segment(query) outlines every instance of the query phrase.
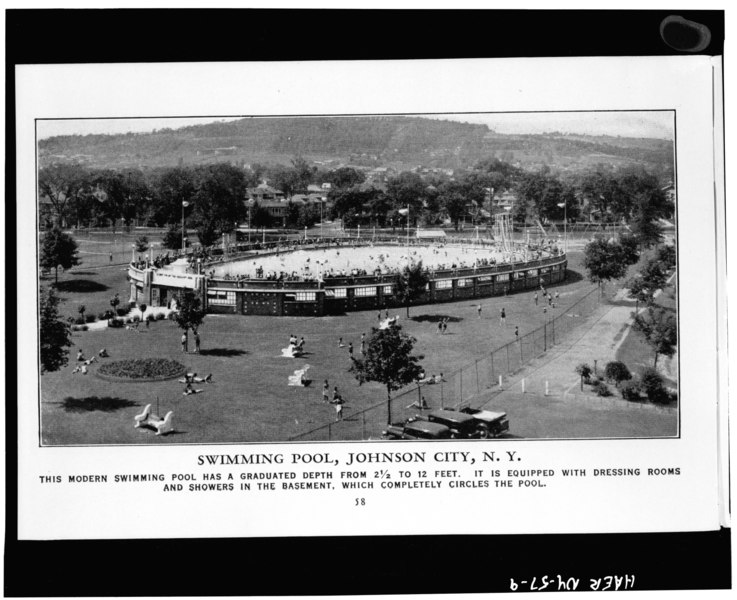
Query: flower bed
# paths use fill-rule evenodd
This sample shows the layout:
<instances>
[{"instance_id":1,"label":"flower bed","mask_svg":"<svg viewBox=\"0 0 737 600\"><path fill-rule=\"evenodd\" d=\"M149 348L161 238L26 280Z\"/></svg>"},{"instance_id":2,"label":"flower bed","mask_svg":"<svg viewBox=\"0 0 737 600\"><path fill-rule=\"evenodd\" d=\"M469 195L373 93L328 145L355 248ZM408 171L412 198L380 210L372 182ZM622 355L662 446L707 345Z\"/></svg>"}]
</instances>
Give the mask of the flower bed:
<instances>
[{"instance_id":1,"label":"flower bed","mask_svg":"<svg viewBox=\"0 0 737 600\"><path fill-rule=\"evenodd\" d=\"M106 362L96 371L97 375L104 379L142 381L154 381L171 379L183 375L186 371L186 367L177 361L169 359L152 358L135 359Z\"/></svg>"}]
</instances>

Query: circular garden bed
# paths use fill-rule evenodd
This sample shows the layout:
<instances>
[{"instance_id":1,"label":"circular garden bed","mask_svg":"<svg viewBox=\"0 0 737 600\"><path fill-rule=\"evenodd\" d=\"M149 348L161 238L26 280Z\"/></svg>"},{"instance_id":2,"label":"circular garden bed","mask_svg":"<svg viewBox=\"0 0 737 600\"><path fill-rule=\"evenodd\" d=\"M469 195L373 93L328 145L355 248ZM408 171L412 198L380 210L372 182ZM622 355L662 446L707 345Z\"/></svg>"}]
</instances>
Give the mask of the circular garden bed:
<instances>
[{"instance_id":1,"label":"circular garden bed","mask_svg":"<svg viewBox=\"0 0 737 600\"><path fill-rule=\"evenodd\" d=\"M186 367L177 361L169 359L153 358L143 358L105 362L95 373L103 379L118 381L132 381L136 382L168 380L186 374Z\"/></svg>"}]
</instances>

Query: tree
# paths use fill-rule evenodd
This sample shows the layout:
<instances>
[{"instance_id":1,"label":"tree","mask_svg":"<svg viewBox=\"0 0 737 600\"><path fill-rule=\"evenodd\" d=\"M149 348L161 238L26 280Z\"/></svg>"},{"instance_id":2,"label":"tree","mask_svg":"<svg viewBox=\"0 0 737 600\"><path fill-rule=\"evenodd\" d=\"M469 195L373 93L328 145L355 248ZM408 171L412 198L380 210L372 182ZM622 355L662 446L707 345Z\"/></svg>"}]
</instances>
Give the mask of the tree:
<instances>
[{"instance_id":1,"label":"tree","mask_svg":"<svg viewBox=\"0 0 737 600\"><path fill-rule=\"evenodd\" d=\"M421 367L418 363L424 357L411 355L416 339L402 332L401 326L394 325L384 329L372 328L365 353L363 359L354 359L351 369L360 384L371 381L375 381L385 385L387 392L387 422L391 425L391 394L402 387L416 381L422 371Z\"/></svg>"},{"instance_id":2,"label":"tree","mask_svg":"<svg viewBox=\"0 0 737 600\"><path fill-rule=\"evenodd\" d=\"M262 206L257 202L255 200L251 208L251 225L257 228L265 228L271 225L273 220L267 209Z\"/></svg>"},{"instance_id":3,"label":"tree","mask_svg":"<svg viewBox=\"0 0 737 600\"><path fill-rule=\"evenodd\" d=\"M530 214L544 220L551 219L561 221L565 217L574 218L578 211L573 188L563 183L557 176L550 174L549 169L544 168L539 171L522 175L517 186L517 192L519 196L519 201L525 205Z\"/></svg>"},{"instance_id":4,"label":"tree","mask_svg":"<svg viewBox=\"0 0 737 600\"><path fill-rule=\"evenodd\" d=\"M633 265L637 263L640 257L639 244L637 237L633 235L621 235L618 241L621 247L621 258L629 265Z\"/></svg>"},{"instance_id":5,"label":"tree","mask_svg":"<svg viewBox=\"0 0 737 600\"><path fill-rule=\"evenodd\" d=\"M182 231L180 226L171 224L164 236L162 243L163 247L173 250L179 250L182 246Z\"/></svg>"},{"instance_id":6,"label":"tree","mask_svg":"<svg viewBox=\"0 0 737 600\"><path fill-rule=\"evenodd\" d=\"M197 227L211 228L215 230L216 236L233 231L235 224L245 219L247 210L243 201L247 191L245 175L241 169L225 163L218 163L199 168L197 172L197 189L194 196L195 206L193 212L193 221Z\"/></svg>"},{"instance_id":7,"label":"tree","mask_svg":"<svg viewBox=\"0 0 737 600\"><path fill-rule=\"evenodd\" d=\"M409 318L409 308L411 303L418 298L425 292L429 278L423 267L422 261L406 265L398 275L394 285L394 293L399 300L406 306L407 316Z\"/></svg>"},{"instance_id":8,"label":"tree","mask_svg":"<svg viewBox=\"0 0 737 600\"><path fill-rule=\"evenodd\" d=\"M215 244L219 238L219 229L216 223L211 220L207 220L200 223L196 230L200 244L204 247L209 247Z\"/></svg>"},{"instance_id":9,"label":"tree","mask_svg":"<svg viewBox=\"0 0 737 600\"><path fill-rule=\"evenodd\" d=\"M104 190L106 197L104 203L107 216L113 223L118 219L122 219L126 225L130 225L132 221L136 219L146 211L146 205L150 202L151 194L148 182L141 171L137 169L130 169L125 171L105 170L98 172L94 178L95 185Z\"/></svg>"},{"instance_id":10,"label":"tree","mask_svg":"<svg viewBox=\"0 0 737 600\"><path fill-rule=\"evenodd\" d=\"M458 182L453 181L442 185L440 189L438 198L440 206L444 209L453 224L456 231L457 231L461 220L466 211L467 198L463 192L463 186Z\"/></svg>"},{"instance_id":11,"label":"tree","mask_svg":"<svg viewBox=\"0 0 737 600\"><path fill-rule=\"evenodd\" d=\"M631 373L625 364L620 361L610 361L605 368L605 375L608 380L614 381L616 386L619 387L620 383L627 380L630 380L632 377Z\"/></svg>"},{"instance_id":12,"label":"tree","mask_svg":"<svg viewBox=\"0 0 737 600\"><path fill-rule=\"evenodd\" d=\"M323 178L324 182L329 183L335 188L343 189L353 187L364 183L366 178L363 172L350 167L341 167L327 173Z\"/></svg>"},{"instance_id":13,"label":"tree","mask_svg":"<svg viewBox=\"0 0 737 600\"><path fill-rule=\"evenodd\" d=\"M648 206L641 206L636 213L634 218L631 222L631 228L638 240L641 246L647 248L662 242L663 238L663 228L658 221L654 214Z\"/></svg>"},{"instance_id":14,"label":"tree","mask_svg":"<svg viewBox=\"0 0 737 600\"><path fill-rule=\"evenodd\" d=\"M646 367L642 372L640 376L640 388L647 396L650 401L658 403L666 403L670 400L669 395L665 387L662 375L653 367Z\"/></svg>"},{"instance_id":15,"label":"tree","mask_svg":"<svg viewBox=\"0 0 737 600\"><path fill-rule=\"evenodd\" d=\"M175 167L155 171L152 178L151 188L156 200L154 215L155 222L159 225L177 223L181 220L182 202L192 202L196 189L195 171L191 168ZM174 249L181 247L181 235L180 242Z\"/></svg>"},{"instance_id":16,"label":"tree","mask_svg":"<svg viewBox=\"0 0 737 600\"><path fill-rule=\"evenodd\" d=\"M318 207L312 204L305 204L299 208L299 212L297 224L299 228L311 227L319 221L320 213Z\"/></svg>"},{"instance_id":17,"label":"tree","mask_svg":"<svg viewBox=\"0 0 737 600\"><path fill-rule=\"evenodd\" d=\"M69 324L59 318L58 305L60 300L51 287L42 287L40 291L39 305L40 311L40 360L42 373L56 371L67 364L68 356L68 348L72 345L71 336L71 330Z\"/></svg>"},{"instance_id":18,"label":"tree","mask_svg":"<svg viewBox=\"0 0 737 600\"><path fill-rule=\"evenodd\" d=\"M120 303L119 293L116 293L110 300L110 304L112 308L114 313L117 311L117 307Z\"/></svg>"},{"instance_id":19,"label":"tree","mask_svg":"<svg viewBox=\"0 0 737 600\"><path fill-rule=\"evenodd\" d=\"M650 347L655 352L653 367L657 367L658 356L663 355L669 357L674 356L677 344L677 323L675 317L672 312L662 307L654 307L650 306L645 314L641 315L636 315L633 325L634 329L642 333Z\"/></svg>"},{"instance_id":20,"label":"tree","mask_svg":"<svg viewBox=\"0 0 737 600\"><path fill-rule=\"evenodd\" d=\"M589 272L589 277L592 282L599 283L623 277L632 263L632 257L628 247L615 240L596 239L585 246L583 265Z\"/></svg>"},{"instance_id":21,"label":"tree","mask_svg":"<svg viewBox=\"0 0 737 600\"><path fill-rule=\"evenodd\" d=\"M583 391L583 385L585 381L588 382L592 373L592 368L587 363L582 363L576 366L575 371L580 377L580 387Z\"/></svg>"},{"instance_id":22,"label":"tree","mask_svg":"<svg viewBox=\"0 0 737 600\"><path fill-rule=\"evenodd\" d=\"M58 283L58 266L68 269L81 263L78 256L78 245L72 236L68 235L58 227L54 227L44 235L41 247L40 265L42 269L55 269L55 283Z\"/></svg>"},{"instance_id":23,"label":"tree","mask_svg":"<svg viewBox=\"0 0 737 600\"><path fill-rule=\"evenodd\" d=\"M670 270L676 266L676 249L675 245L662 245L658 250L657 256L657 260L661 262L664 266L665 270Z\"/></svg>"},{"instance_id":24,"label":"tree","mask_svg":"<svg viewBox=\"0 0 737 600\"><path fill-rule=\"evenodd\" d=\"M288 200L285 215L285 223L286 227L293 228L299 227L298 226L300 215L300 209L299 205L291 200Z\"/></svg>"},{"instance_id":25,"label":"tree","mask_svg":"<svg viewBox=\"0 0 737 600\"><path fill-rule=\"evenodd\" d=\"M634 297L637 301L651 306L654 301L655 293L659 290L664 288L667 280L667 275L664 264L657 259L650 259L643 268L629 284L630 296Z\"/></svg>"},{"instance_id":26,"label":"tree","mask_svg":"<svg viewBox=\"0 0 737 600\"><path fill-rule=\"evenodd\" d=\"M199 294L190 290L186 290L180 294L174 319L178 326L185 331L192 329L195 333L205 318L206 312L202 305L202 302Z\"/></svg>"},{"instance_id":27,"label":"tree","mask_svg":"<svg viewBox=\"0 0 737 600\"><path fill-rule=\"evenodd\" d=\"M147 236L141 236L135 240L135 248L136 252L143 253L147 251L149 247L148 240Z\"/></svg>"},{"instance_id":28,"label":"tree","mask_svg":"<svg viewBox=\"0 0 737 600\"><path fill-rule=\"evenodd\" d=\"M39 193L47 198L52 205L55 215L55 226L64 227L69 207L82 195L89 184L88 174L85 168L75 163L57 163L39 170L38 181Z\"/></svg>"},{"instance_id":29,"label":"tree","mask_svg":"<svg viewBox=\"0 0 737 600\"><path fill-rule=\"evenodd\" d=\"M387 183L387 195L391 200L395 208L404 208L410 206L412 215L419 216L418 212L422 207L422 203L426 193L426 184L418 174L405 171L394 177L389 179Z\"/></svg>"}]
</instances>

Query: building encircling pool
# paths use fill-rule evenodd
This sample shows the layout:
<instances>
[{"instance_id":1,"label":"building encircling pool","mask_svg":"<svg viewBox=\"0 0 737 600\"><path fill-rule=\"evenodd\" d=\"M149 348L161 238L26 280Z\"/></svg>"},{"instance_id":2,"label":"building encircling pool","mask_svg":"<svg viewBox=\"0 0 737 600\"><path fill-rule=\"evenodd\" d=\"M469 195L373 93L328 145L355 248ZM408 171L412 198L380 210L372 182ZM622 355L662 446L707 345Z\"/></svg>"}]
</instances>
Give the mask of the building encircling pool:
<instances>
[{"instance_id":1,"label":"building encircling pool","mask_svg":"<svg viewBox=\"0 0 737 600\"><path fill-rule=\"evenodd\" d=\"M151 306L166 306L184 289L196 290L201 294L208 312L250 315L286 316L323 316L363 310L403 307L394 294L397 275L405 265L421 261L429 279L426 290L412 305L464 300L512 293L560 282L566 277L567 256L554 247L535 247L522 244L501 244L485 241L472 244L449 241L438 244L414 239L411 244L400 238L375 243L369 240L306 240L289 244L256 244L238 253L206 263L195 263L182 259L164 267L131 264L128 273L131 286L131 302L145 303Z\"/></svg>"}]
</instances>

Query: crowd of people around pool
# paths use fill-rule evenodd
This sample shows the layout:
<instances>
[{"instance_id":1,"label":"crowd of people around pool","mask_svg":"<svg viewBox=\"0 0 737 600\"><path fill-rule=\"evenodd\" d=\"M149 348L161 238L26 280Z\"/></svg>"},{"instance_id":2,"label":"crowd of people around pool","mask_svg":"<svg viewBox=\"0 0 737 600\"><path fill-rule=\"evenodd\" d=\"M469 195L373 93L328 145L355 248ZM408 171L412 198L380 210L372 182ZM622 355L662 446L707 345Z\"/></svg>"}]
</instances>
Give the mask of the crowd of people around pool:
<instances>
[{"instance_id":1,"label":"crowd of people around pool","mask_svg":"<svg viewBox=\"0 0 737 600\"><path fill-rule=\"evenodd\" d=\"M325 282L339 278L372 276L377 277L398 275L405 265L422 261L430 273L445 271L454 272L538 260L551 256L557 256L560 252L554 241L550 239L546 244L508 251L494 245L478 247L435 244L418 249L413 247L356 246L356 252L342 252L336 248L317 248L309 252L290 246L265 256L234 262L206 271L208 279L240 282L253 281L306 282Z\"/></svg>"}]
</instances>

